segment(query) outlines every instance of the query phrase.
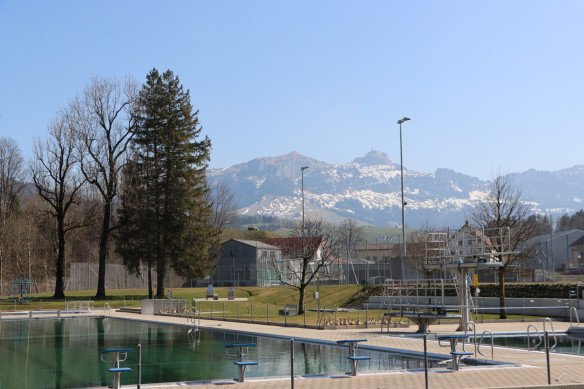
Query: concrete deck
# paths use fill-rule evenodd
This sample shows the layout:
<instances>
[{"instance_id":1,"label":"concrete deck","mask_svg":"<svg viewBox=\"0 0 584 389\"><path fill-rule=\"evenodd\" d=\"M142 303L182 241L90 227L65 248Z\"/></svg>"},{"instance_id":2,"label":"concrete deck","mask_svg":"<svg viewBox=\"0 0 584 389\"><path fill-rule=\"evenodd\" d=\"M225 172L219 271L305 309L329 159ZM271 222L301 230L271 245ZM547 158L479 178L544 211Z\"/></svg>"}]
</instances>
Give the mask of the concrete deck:
<instances>
[{"instance_id":1,"label":"concrete deck","mask_svg":"<svg viewBox=\"0 0 584 389\"><path fill-rule=\"evenodd\" d=\"M477 367L465 366L456 372L444 369L431 370L429 376L429 388L508 388L547 387L546 353L496 347L494 353L494 360L513 363L516 366L498 367ZM423 352L423 340L392 336L385 333L381 334L379 329L350 329L322 330L272 326L222 321L201 320L201 327L214 328L296 338L333 341L351 338L367 339L367 346L374 346L412 350ZM424 388L424 372L396 372L394 373L360 374L356 377L340 378L308 378L296 377L295 388L334 389L394 388L413 389ZM584 388L584 356L575 356L551 353L551 366L552 386L575 388ZM233 384L240 388L269 389L290 388L290 377L279 379L257 379L249 378L243 383ZM526 331L529 322L517 323L491 323L477 324L477 333L487 330L497 332ZM173 317L140 315L114 312L110 316L130 319L179 324L187 324L186 319ZM184 383L155 384L141 385L145 388L167 388L171 386L204 389L217 388L218 383L188 386ZM430 329L433 333L454 332L458 324L432 325ZM449 348L440 347L436 341L428 341L428 353L449 354ZM565 330L570 326L568 322L553 322L556 331ZM414 332L417 327L411 326L407 328L400 328L399 332ZM533 323L541 329L542 321Z\"/></svg>"}]
</instances>

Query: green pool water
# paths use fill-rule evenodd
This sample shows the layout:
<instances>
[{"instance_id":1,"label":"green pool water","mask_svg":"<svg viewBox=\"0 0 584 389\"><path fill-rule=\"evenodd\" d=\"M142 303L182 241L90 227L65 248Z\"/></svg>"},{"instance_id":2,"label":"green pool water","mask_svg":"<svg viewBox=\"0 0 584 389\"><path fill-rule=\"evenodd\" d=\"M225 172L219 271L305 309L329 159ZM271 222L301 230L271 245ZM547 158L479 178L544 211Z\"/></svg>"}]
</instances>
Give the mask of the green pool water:
<instances>
[{"instance_id":1,"label":"green pool water","mask_svg":"<svg viewBox=\"0 0 584 389\"><path fill-rule=\"evenodd\" d=\"M120 366L133 368L133 372L122 374L122 384L135 384L138 358L137 344L142 344L142 383L158 383L167 382L230 379L237 376L237 368L233 363L234 359L226 356L225 345L231 343L257 343L257 347L250 348L246 359L259 362L257 366L248 367L245 377L286 376L290 374L290 341L203 329L189 335L186 327L107 318L69 318L63 319L0 320L0 388L61 388L105 386L111 383L111 374L106 370L112 364L101 361L101 350L114 347L130 347L134 350L128 353L128 358ZM349 370L347 349L327 345L295 342L295 374L342 374ZM423 360L401 355L359 349L359 354L371 356L371 361L360 364L359 372L423 368Z\"/></svg>"},{"instance_id":2,"label":"green pool water","mask_svg":"<svg viewBox=\"0 0 584 389\"><path fill-rule=\"evenodd\" d=\"M525 334L513 334L502 336L498 336L494 338L494 345L540 351L545 351L543 336L531 333L531 335ZM550 352L555 353L563 353L584 355L584 339L571 337L563 333L559 333L554 338L553 334L549 334ZM483 342L487 343L488 339Z\"/></svg>"}]
</instances>

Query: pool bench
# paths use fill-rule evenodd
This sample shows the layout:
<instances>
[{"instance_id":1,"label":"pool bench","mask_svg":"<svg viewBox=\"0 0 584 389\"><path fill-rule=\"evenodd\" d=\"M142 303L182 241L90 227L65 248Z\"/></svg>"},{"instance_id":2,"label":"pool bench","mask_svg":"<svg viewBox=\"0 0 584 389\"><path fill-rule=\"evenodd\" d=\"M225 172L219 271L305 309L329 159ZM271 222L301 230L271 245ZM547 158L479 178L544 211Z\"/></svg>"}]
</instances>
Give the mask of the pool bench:
<instances>
[{"instance_id":1,"label":"pool bench","mask_svg":"<svg viewBox=\"0 0 584 389\"><path fill-rule=\"evenodd\" d=\"M231 355L226 352L227 356L235 356L237 360L233 362L238 368L238 377L236 380L239 382L244 382L245 378L245 371L248 366L253 366L259 363L255 361L248 361L244 360L244 356L247 355L249 347L255 347L257 343L235 343L225 345L225 350L232 349L236 349L236 355Z\"/></svg>"},{"instance_id":2,"label":"pool bench","mask_svg":"<svg viewBox=\"0 0 584 389\"><path fill-rule=\"evenodd\" d=\"M127 367L114 367L112 368L108 368L108 372L113 373L113 377L112 388L115 389L119 389L121 386L121 373L127 372L131 372L132 370L131 368Z\"/></svg>"},{"instance_id":3,"label":"pool bench","mask_svg":"<svg viewBox=\"0 0 584 389\"><path fill-rule=\"evenodd\" d=\"M130 372L133 370L128 367L120 367L120 362L127 360L127 353L132 351L132 348L107 348L102 350L100 359L105 362L112 362L112 367L108 368L108 372L113 373L112 389L119 389L121 386L121 374L125 372ZM109 358L105 357L109 356Z\"/></svg>"},{"instance_id":4,"label":"pool bench","mask_svg":"<svg viewBox=\"0 0 584 389\"><path fill-rule=\"evenodd\" d=\"M356 354L358 347L358 343L368 341L365 339L347 339L345 340L341 340L337 341L337 345L347 345L349 349L349 356L346 358L350 361L351 371L351 375L356 377L359 362L362 361L370 360L371 358L367 356L359 355Z\"/></svg>"},{"instance_id":5,"label":"pool bench","mask_svg":"<svg viewBox=\"0 0 584 389\"><path fill-rule=\"evenodd\" d=\"M450 354L452 358L453 371L459 371L461 362L465 358L470 356L475 353L464 351L464 342L474 335L468 334L448 334L446 335L441 335L437 336L438 341L441 346L441 341L448 341L450 348ZM463 351L457 351L457 344L462 341L463 343Z\"/></svg>"}]
</instances>

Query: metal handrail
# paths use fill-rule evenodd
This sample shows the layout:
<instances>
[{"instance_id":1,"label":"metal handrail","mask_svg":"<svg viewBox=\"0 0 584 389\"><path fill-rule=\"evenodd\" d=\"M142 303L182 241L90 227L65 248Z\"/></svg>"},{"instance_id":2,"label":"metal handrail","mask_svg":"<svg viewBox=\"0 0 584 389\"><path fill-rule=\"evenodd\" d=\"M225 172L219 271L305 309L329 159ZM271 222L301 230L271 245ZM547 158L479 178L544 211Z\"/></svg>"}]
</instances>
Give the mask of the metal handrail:
<instances>
[{"instance_id":1,"label":"metal handrail","mask_svg":"<svg viewBox=\"0 0 584 389\"><path fill-rule=\"evenodd\" d=\"M481 352L480 349L481 344L482 346L483 339L486 333L490 334L491 342L491 360L494 360L494 336L491 330L484 330L482 334L480 340L477 351L478 351L479 354L485 357L485 359L487 359L486 355Z\"/></svg>"},{"instance_id":2,"label":"metal handrail","mask_svg":"<svg viewBox=\"0 0 584 389\"><path fill-rule=\"evenodd\" d=\"M543 321L543 328L544 334L546 331L546 322L549 322L551 329L552 334L554 339L554 345L549 348L552 349L557 346L557 338L556 333L554 329L553 324L550 318L549 317L545 317Z\"/></svg>"},{"instance_id":3,"label":"metal handrail","mask_svg":"<svg viewBox=\"0 0 584 389\"><path fill-rule=\"evenodd\" d=\"M535 331L539 339L539 342L535 344L534 343L534 348L537 348L541 344L543 340L541 334L537 328L534 324L529 324L527 327L527 332L528 350L532 349L531 348L531 335L530 328L533 328Z\"/></svg>"},{"instance_id":4,"label":"metal handrail","mask_svg":"<svg viewBox=\"0 0 584 389\"><path fill-rule=\"evenodd\" d=\"M109 303L105 303L102 310L102 314L105 316L109 315L110 314L112 309Z\"/></svg>"},{"instance_id":5,"label":"metal handrail","mask_svg":"<svg viewBox=\"0 0 584 389\"><path fill-rule=\"evenodd\" d=\"M570 317L570 327L573 327L572 312L574 312L576 321L576 327L579 327L580 324L578 314L576 307L570 307L569 315Z\"/></svg>"}]
</instances>

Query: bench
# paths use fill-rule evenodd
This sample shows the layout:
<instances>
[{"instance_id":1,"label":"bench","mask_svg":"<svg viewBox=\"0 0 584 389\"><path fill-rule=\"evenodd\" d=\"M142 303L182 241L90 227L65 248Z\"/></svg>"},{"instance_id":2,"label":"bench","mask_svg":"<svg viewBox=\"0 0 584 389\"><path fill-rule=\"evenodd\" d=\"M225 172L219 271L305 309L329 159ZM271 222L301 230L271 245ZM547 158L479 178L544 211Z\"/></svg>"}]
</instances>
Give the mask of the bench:
<instances>
[{"instance_id":1,"label":"bench","mask_svg":"<svg viewBox=\"0 0 584 389\"><path fill-rule=\"evenodd\" d=\"M132 348L126 348L107 348L103 350L100 357L102 361L107 362L109 361L103 358L108 355L111 356L109 360L112 364L112 367L108 368L108 372L113 373L112 389L119 389L121 386L121 373L127 372L131 372L133 370L128 367L120 367L120 362L126 361L128 352L132 351Z\"/></svg>"},{"instance_id":2,"label":"bench","mask_svg":"<svg viewBox=\"0 0 584 389\"><path fill-rule=\"evenodd\" d=\"M475 335L468 334L449 334L447 335L439 335L437 338L440 346L442 346L440 342L446 340L449 342L450 350L450 355L452 356L453 370L458 371L460 367L460 364L463 358L474 354L471 352L461 351L457 351L457 345L461 340L463 343L463 351L464 349L464 342Z\"/></svg>"},{"instance_id":3,"label":"bench","mask_svg":"<svg viewBox=\"0 0 584 389\"><path fill-rule=\"evenodd\" d=\"M244 382L246 367L256 365L259 363L255 361L245 361L243 356L247 355L248 349L250 347L255 347L257 343L234 343L225 345L226 350L229 349L236 349L236 353L235 357L238 359L234 363L238 368L238 377L236 380L239 382ZM234 355L226 354L229 356L233 356Z\"/></svg>"},{"instance_id":4,"label":"bench","mask_svg":"<svg viewBox=\"0 0 584 389\"><path fill-rule=\"evenodd\" d=\"M293 316L298 315L298 305L294 304L285 304L283 309L279 309L278 313L279 313L280 316Z\"/></svg>"},{"instance_id":5,"label":"bench","mask_svg":"<svg viewBox=\"0 0 584 389\"><path fill-rule=\"evenodd\" d=\"M358 343L368 341L365 339L346 339L344 340L340 340L336 342L339 345L347 345L349 349L349 356L346 358L350 361L351 371L351 376L357 376L357 370L359 362L362 361L370 360L371 358L367 356L360 355L356 355L358 347Z\"/></svg>"},{"instance_id":6,"label":"bench","mask_svg":"<svg viewBox=\"0 0 584 389\"><path fill-rule=\"evenodd\" d=\"M108 368L108 372L113 373L113 377L112 388L115 389L119 389L121 386L121 373L127 372L131 372L132 370L131 368L127 367L114 367L112 368Z\"/></svg>"},{"instance_id":7,"label":"bench","mask_svg":"<svg viewBox=\"0 0 584 389\"><path fill-rule=\"evenodd\" d=\"M259 363L255 361L235 361L234 364L238 366L238 382L244 382L245 376L245 371L247 366L251 366L256 365Z\"/></svg>"}]
</instances>

